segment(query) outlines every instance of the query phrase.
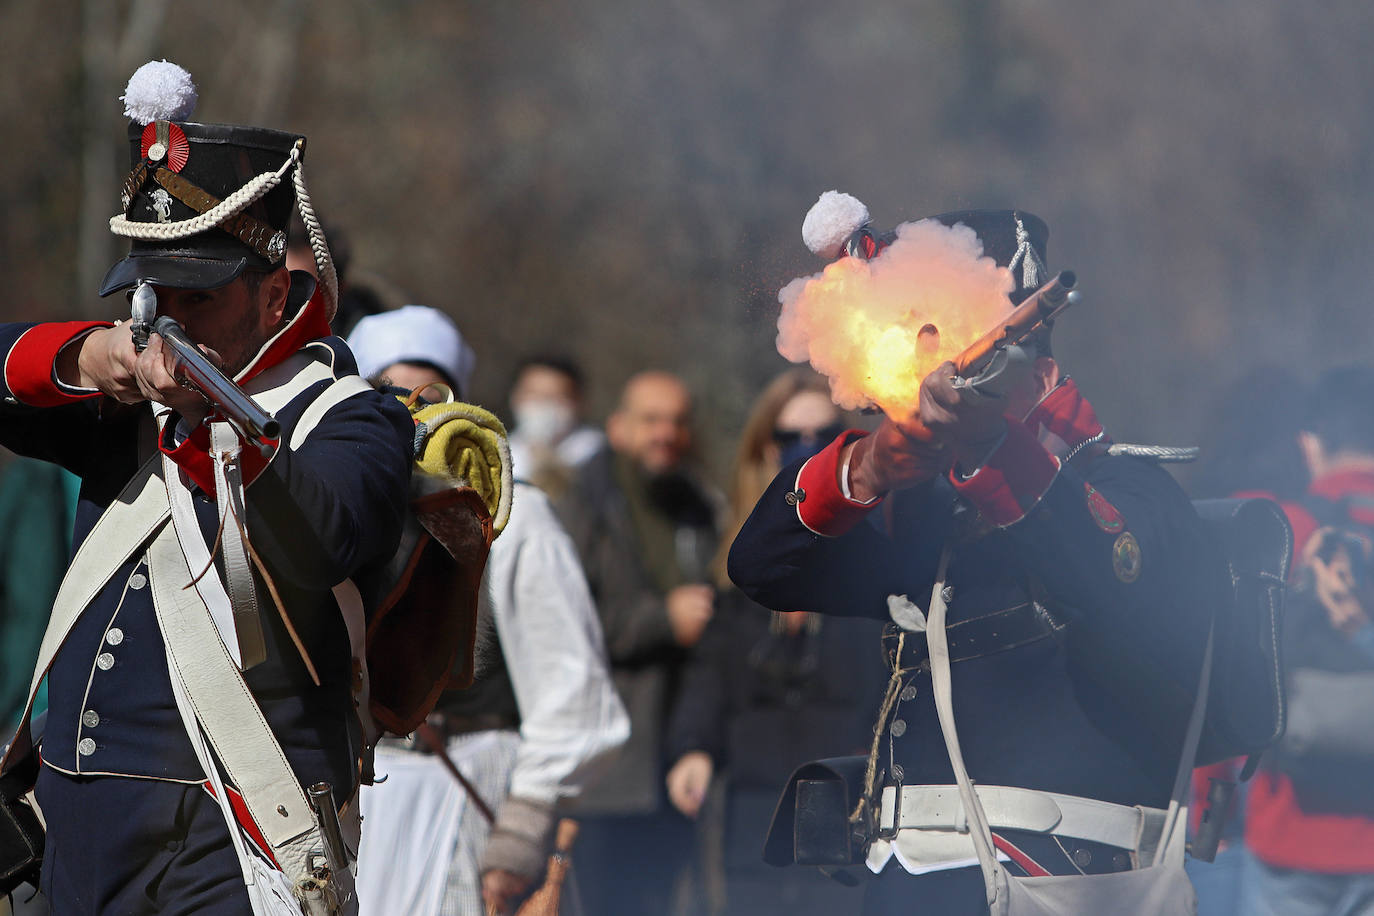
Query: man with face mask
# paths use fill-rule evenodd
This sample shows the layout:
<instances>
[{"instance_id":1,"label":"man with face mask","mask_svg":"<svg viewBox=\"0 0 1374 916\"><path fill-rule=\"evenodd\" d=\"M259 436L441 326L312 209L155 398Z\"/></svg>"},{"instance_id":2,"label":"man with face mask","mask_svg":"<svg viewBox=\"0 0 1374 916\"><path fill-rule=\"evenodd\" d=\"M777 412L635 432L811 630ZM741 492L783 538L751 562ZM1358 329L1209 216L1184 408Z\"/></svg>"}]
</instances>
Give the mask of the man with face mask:
<instances>
[{"instance_id":1,"label":"man with face mask","mask_svg":"<svg viewBox=\"0 0 1374 916\"><path fill-rule=\"evenodd\" d=\"M583 377L580 368L571 361L560 356L536 355L523 360L517 368L509 397L514 424L509 437L513 466L516 474L532 482L556 499L565 492L577 470L605 445L605 437L600 431L582 422L583 400Z\"/></svg>"}]
</instances>

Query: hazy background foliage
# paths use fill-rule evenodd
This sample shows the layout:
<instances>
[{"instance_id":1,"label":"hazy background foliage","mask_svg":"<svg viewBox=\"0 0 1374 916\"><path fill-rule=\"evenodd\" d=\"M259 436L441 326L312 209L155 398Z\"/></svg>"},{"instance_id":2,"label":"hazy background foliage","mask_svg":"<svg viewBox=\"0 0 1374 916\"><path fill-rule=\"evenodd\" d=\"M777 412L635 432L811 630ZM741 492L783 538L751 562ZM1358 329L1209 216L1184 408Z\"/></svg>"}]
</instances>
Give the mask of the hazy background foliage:
<instances>
[{"instance_id":1,"label":"hazy background foliage","mask_svg":"<svg viewBox=\"0 0 1374 916\"><path fill-rule=\"evenodd\" d=\"M9 153L0 176L0 268L6 281L3 320L122 313L124 301L98 301L92 286L121 247L104 232L127 161L120 94L131 70L150 55L187 66L200 86L199 120L261 123L309 136L308 177L320 211L351 234L357 276L377 279L392 299L441 306L456 318L479 352L476 399L501 408L512 361L529 350L567 350L587 366L598 416L630 372L652 366L681 371L699 395L708 454L718 454L737 434L745 404L784 363L772 348L779 287L820 267L800 243L800 220L821 190L841 188L867 202L879 226L964 206L1020 206L1051 224L1050 265L1078 271L1086 303L1060 323L1056 354L1081 381L1117 440L1194 442L1214 392L1256 363L1285 363L1307 374L1323 363L1368 360L1374 113L1374 5L1347 0L1312 6L1277 0L889 0L844 4L814 0L664 0L654 3L301 0L5 0L0 3L0 117Z\"/></svg>"}]
</instances>

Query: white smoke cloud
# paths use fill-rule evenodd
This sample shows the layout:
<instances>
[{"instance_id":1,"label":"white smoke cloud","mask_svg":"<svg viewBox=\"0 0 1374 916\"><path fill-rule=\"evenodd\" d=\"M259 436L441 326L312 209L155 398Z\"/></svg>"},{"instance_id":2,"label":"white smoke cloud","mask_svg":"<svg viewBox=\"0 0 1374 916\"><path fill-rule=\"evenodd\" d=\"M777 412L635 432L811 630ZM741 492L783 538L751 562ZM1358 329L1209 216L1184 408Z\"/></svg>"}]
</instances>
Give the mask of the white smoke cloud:
<instances>
[{"instance_id":1,"label":"white smoke cloud","mask_svg":"<svg viewBox=\"0 0 1374 916\"><path fill-rule=\"evenodd\" d=\"M950 227L929 219L898 226L895 241L871 261L847 256L829 264L821 273L793 280L779 292L778 351L791 362L807 362L830 379L833 400L848 410L875 405L896 416L916 408L921 380L942 362L951 359L1014 309L1007 295L1016 287L1010 272L982 254L982 244L974 231L962 224Z\"/></svg>"}]
</instances>

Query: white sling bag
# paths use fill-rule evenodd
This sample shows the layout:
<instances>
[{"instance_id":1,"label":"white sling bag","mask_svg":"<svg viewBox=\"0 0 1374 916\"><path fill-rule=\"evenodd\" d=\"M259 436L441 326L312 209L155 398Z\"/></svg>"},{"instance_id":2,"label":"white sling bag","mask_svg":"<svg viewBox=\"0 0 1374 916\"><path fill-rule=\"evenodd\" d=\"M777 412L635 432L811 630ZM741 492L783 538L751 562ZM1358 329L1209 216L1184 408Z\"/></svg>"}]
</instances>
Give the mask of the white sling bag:
<instances>
[{"instance_id":1,"label":"white sling bag","mask_svg":"<svg viewBox=\"0 0 1374 916\"><path fill-rule=\"evenodd\" d=\"M1080 916L1087 913L1140 914L1144 916L1192 916L1197 910L1196 895L1183 867L1190 776L1203 721L1212 659L1212 636L1209 632L1197 696L1191 715L1158 850L1151 862L1131 871L1093 875L1022 877L1010 875L996 857L988 816L965 768L954 719L949 653L945 627L947 605L942 596L950 549L944 548L930 602L926 632L936 708L971 837L982 869L991 916Z\"/></svg>"}]
</instances>

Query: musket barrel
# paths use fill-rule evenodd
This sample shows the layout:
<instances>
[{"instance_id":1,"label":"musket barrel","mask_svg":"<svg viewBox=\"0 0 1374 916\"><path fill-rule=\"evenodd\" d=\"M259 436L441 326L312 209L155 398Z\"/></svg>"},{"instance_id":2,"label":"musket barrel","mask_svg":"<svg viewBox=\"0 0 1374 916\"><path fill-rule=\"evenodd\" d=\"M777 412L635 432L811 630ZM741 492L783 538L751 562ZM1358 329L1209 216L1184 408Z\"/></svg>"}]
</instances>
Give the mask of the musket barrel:
<instances>
[{"instance_id":1,"label":"musket barrel","mask_svg":"<svg viewBox=\"0 0 1374 916\"><path fill-rule=\"evenodd\" d=\"M261 447L264 440L274 440L280 438L280 423L257 404L202 353L177 321L169 316L159 316L153 324L153 329L175 353L184 374L239 430Z\"/></svg>"},{"instance_id":2,"label":"musket barrel","mask_svg":"<svg viewBox=\"0 0 1374 916\"><path fill-rule=\"evenodd\" d=\"M1061 272L1035 294L1040 304L1040 310L1046 317L1061 310L1070 304L1069 299L1070 294L1076 285L1076 274L1069 269Z\"/></svg>"},{"instance_id":3,"label":"musket barrel","mask_svg":"<svg viewBox=\"0 0 1374 916\"><path fill-rule=\"evenodd\" d=\"M964 350L953 360L958 374L965 377L984 368L986 363L999 348L1024 340L1040 325L1048 321L1077 299L1072 293L1076 283L1076 273L1066 269L1042 286L1013 310L1006 320L985 334Z\"/></svg>"}]
</instances>

